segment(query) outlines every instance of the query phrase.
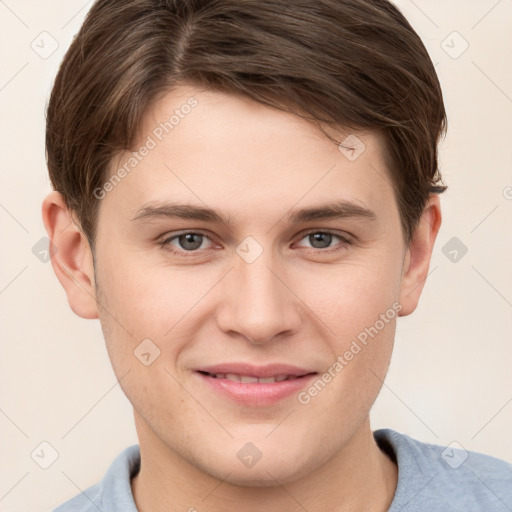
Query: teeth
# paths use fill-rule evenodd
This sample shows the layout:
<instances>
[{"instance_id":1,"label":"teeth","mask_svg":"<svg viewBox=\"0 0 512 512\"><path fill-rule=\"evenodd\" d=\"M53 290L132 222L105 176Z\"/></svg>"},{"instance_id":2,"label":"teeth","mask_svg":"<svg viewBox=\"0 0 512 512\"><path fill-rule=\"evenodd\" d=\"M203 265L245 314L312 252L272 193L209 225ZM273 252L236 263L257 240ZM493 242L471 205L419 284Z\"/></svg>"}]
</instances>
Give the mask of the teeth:
<instances>
[{"instance_id":1,"label":"teeth","mask_svg":"<svg viewBox=\"0 0 512 512\"><path fill-rule=\"evenodd\" d=\"M256 383L259 381L258 377L249 376L245 375L241 375L240 378L240 382L245 383Z\"/></svg>"},{"instance_id":2,"label":"teeth","mask_svg":"<svg viewBox=\"0 0 512 512\"><path fill-rule=\"evenodd\" d=\"M234 374L230 373L224 374L218 373L216 374L209 374L213 377L219 379L225 379L230 380L235 382L248 383L268 383L281 382L287 380L291 380L297 378L294 376L284 375L279 375L268 377L263 377L259 378L254 376Z\"/></svg>"}]
</instances>

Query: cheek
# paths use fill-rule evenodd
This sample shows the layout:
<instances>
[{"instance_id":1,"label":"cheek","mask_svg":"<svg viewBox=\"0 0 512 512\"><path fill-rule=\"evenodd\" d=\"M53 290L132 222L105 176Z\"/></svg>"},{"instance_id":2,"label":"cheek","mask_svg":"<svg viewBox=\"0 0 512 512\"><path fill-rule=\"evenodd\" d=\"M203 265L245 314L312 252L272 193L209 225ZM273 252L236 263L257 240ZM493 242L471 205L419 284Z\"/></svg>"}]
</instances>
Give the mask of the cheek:
<instances>
[{"instance_id":1,"label":"cheek","mask_svg":"<svg viewBox=\"0 0 512 512\"><path fill-rule=\"evenodd\" d=\"M101 284L105 292L105 305L134 338L152 338L157 339L168 338L174 330L179 330L188 316L193 315L195 307L214 285L217 278L215 272L190 267L174 268L137 259L128 255L114 265L105 265L101 272L102 279ZM113 320L106 317L107 322Z\"/></svg>"},{"instance_id":2,"label":"cheek","mask_svg":"<svg viewBox=\"0 0 512 512\"><path fill-rule=\"evenodd\" d=\"M155 421L157 415L164 414L166 421L173 421L174 415L172 411L184 411L188 408L183 396L183 391L177 381L181 376L176 374L174 362L188 339L182 327L186 324L187 313L197 300L192 292L184 292L187 288L184 277L167 284L164 280L164 271L141 269L141 265L132 267L125 257L122 265L115 266L104 265L98 275L99 297L104 307L100 312L100 318L109 357L116 376L124 392L138 413L150 424Z\"/></svg>"},{"instance_id":3,"label":"cheek","mask_svg":"<svg viewBox=\"0 0 512 512\"><path fill-rule=\"evenodd\" d=\"M197 335L200 328L199 316L205 317L205 307L209 307L208 294L218 280L218 271L188 267L180 268L148 263L127 255L119 262L103 260L98 273L98 285L103 292L100 301L105 307L99 314L109 356L117 378L123 378L122 386L132 403L138 403L155 389L157 396L180 396L181 390L168 373L175 375L180 355ZM175 393L170 395L169 389L173 389Z\"/></svg>"},{"instance_id":4,"label":"cheek","mask_svg":"<svg viewBox=\"0 0 512 512\"><path fill-rule=\"evenodd\" d=\"M382 248L373 251L374 255L361 260L330 267L319 267L317 272L302 272L300 277L294 284L297 293L324 324L327 333L333 337L333 346L339 354L347 344L366 328L373 326L379 319L382 314L388 313L387 320L395 320L400 287L401 267L399 255L388 253ZM392 337L387 321L383 329L383 337ZM377 327L381 327L380 321Z\"/></svg>"}]
</instances>

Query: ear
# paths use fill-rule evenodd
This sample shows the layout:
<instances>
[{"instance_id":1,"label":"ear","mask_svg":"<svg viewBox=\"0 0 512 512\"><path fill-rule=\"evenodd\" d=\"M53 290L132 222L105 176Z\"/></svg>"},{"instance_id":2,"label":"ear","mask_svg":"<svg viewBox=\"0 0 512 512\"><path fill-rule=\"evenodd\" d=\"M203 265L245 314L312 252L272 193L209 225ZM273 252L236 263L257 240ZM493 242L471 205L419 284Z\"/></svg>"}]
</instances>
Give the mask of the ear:
<instances>
[{"instance_id":1,"label":"ear","mask_svg":"<svg viewBox=\"0 0 512 512\"><path fill-rule=\"evenodd\" d=\"M403 306L398 316L406 316L412 313L417 307L428 273L432 253L434 245L442 221L439 194L432 194L427 203L405 254L400 292L400 302Z\"/></svg>"},{"instance_id":2,"label":"ear","mask_svg":"<svg viewBox=\"0 0 512 512\"><path fill-rule=\"evenodd\" d=\"M72 214L68 209L62 195L57 192L52 192L43 200L42 211L43 221L50 240L50 252L53 269L57 277L64 288L71 308L78 316L88 319L98 318L98 311L96 299L96 292L94 282L94 270L92 253L87 239L75 221Z\"/></svg>"}]
</instances>

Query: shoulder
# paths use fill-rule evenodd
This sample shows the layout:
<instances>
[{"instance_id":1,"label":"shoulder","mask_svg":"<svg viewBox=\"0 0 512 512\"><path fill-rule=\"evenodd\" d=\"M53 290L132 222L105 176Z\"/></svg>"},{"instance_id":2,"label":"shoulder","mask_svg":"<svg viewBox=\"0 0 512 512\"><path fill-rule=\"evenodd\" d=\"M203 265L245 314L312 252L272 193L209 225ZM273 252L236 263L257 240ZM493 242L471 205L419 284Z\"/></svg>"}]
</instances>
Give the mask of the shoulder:
<instances>
[{"instance_id":1,"label":"shoulder","mask_svg":"<svg viewBox=\"0 0 512 512\"><path fill-rule=\"evenodd\" d=\"M381 449L395 457L399 471L398 484L390 512L397 510L416 511L439 509L474 511L492 510L497 512L512 510L512 464L505 461L488 455L466 450L458 443L454 442L444 446L422 442L389 429L374 431L374 436Z\"/></svg>"},{"instance_id":2,"label":"shoulder","mask_svg":"<svg viewBox=\"0 0 512 512\"><path fill-rule=\"evenodd\" d=\"M131 491L131 478L138 470L140 463L140 451L138 445L134 445L127 448L117 456L109 468L102 480L88 488L56 508L53 512L96 512L99 510L108 510L114 512L137 512Z\"/></svg>"},{"instance_id":3,"label":"shoulder","mask_svg":"<svg viewBox=\"0 0 512 512\"><path fill-rule=\"evenodd\" d=\"M97 511L98 509L102 510L101 499L101 483L97 483L59 506L52 512L90 512Z\"/></svg>"}]
</instances>

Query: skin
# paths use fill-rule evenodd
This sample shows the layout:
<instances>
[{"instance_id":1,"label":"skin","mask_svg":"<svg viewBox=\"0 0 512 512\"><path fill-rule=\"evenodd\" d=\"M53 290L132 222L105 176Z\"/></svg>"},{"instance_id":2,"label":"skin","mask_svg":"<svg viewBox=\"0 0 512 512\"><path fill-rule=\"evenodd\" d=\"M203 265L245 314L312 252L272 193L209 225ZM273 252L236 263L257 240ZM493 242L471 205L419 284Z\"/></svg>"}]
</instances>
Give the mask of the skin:
<instances>
[{"instance_id":1,"label":"skin","mask_svg":"<svg viewBox=\"0 0 512 512\"><path fill-rule=\"evenodd\" d=\"M142 142L156 126L193 96L199 104L119 183L100 201L94 260L89 245L58 192L51 192L43 203L43 218L50 238L58 249L51 262L76 315L100 319L113 369L133 407L142 460L140 473L131 481L135 501L139 510L236 510L387 511L398 482L396 465L375 445L368 417L386 374L392 352L396 319L391 321L305 406L295 394L265 408L237 404L211 390L192 370L200 366L237 361L261 365L276 362L300 366L322 374L348 349L356 336L397 303L401 306L400 317L415 311L427 274L431 255L441 220L439 197L431 196L410 244L405 244L391 178L384 164L384 145L376 133L356 133L367 149L352 162L317 129L299 117L235 96L182 85L156 102L145 115ZM159 216L133 220L144 206L172 201L216 209L232 219L231 225ZM374 211L375 218L349 217L294 223L285 221L289 211L321 205L341 199ZM161 355L147 367L132 354L143 339L151 339ZM206 234L195 254L178 238L163 246L161 241L184 230ZM235 250L250 235L264 250L254 262L248 264ZM247 442L253 443L263 455L254 466L247 468L236 455ZM339 235L320 242L307 235L327 231ZM112 163L112 174L131 156L128 152Z\"/></svg>"}]
</instances>

